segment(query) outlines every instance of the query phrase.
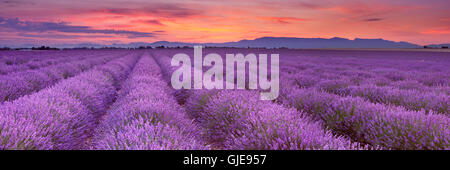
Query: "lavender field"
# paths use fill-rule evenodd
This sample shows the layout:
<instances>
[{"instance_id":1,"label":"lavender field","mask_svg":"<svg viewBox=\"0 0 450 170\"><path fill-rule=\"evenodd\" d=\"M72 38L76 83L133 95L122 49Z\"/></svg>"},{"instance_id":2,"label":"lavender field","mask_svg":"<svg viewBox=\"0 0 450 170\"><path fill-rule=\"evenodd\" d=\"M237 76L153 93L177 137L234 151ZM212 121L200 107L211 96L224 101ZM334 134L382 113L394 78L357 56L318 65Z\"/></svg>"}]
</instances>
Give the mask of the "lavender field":
<instances>
[{"instance_id":1,"label":"lavender field","mask_svg":"<svg viewBox=\"0 0 450 170\"><path fill-rule=\"evenodd\" d=\"M450 149L450 52L359 50L309 50L216 48L205 48L202 54L217 53L223 57L228 53L280 54L280 94L275 100L259 100L260 90L189 90L185 89L175 90L171 85L171 76L177 68L171 66L172 57L178 53L185 53L193 57L194 49L112 50L16 51L0 51L0 149L11 150L199 150L364 150L368 149L419 150L439 150Z\"/></svg>"}]
</instances>

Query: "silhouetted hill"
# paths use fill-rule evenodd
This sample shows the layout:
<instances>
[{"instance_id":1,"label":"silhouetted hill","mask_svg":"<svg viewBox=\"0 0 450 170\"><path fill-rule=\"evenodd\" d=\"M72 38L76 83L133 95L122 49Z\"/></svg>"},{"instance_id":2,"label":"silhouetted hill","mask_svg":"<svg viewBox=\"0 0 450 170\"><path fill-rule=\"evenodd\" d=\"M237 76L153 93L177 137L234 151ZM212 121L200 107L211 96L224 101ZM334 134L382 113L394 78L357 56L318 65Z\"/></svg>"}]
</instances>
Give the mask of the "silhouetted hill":
<instances>
[{"instance_id":1,"label":"silhouetted hill","mask_svg":"<svg viewBox=\"0 0 450 170\"><path fill-rule=\"evenodd\" d=\"M160 46L162 45L167 47L203 45L204 46L229 47L240 47L247 48L245 47L275 48L279 48L283 47L290 48L421 48L421 46L414 44L406 42L397 42L380 39L363 39L357 38L353 40L342 38L337 37L328 39L322 38L301 38L279 37L264 37L251 40L243 40L235 42L217 43L189 43L175 42L161 41L148 44L139 44L141 45Z\"/></svg>"},{"instance_id":2,"label":"silhouetted hill","mask_svg":"<svg viewBox=\"0 0 450 170\"><path fill-rule=\"evenodd\" d=\"M106 47L112 47L135 48L143 46L145 47L150 46L155 47L159 46L172 47L180 47L187 46L191 47L195 45L222 47L238 47L245 48L249 47L268 48L279 48L283 47L290 48L302 48L306 49L317 48L424 48L421 46L406 42L397 42L381 39L365 39L357 38L353 40L337 37L328 39L326 38L303 38L281 37L263 37L252 40L241 40L236 42L214 43L189 43L179 42L159 41L151 43L143 42L134 42L126 44L119 44L105 45L92 43L72 44L65 44L55 45L51 47L63 48L84 47L93 47L97 48ZM26 46L34 46L36 45L29 44Z\"/></svg>"},{"instance_id":3,"label":"silhouetted hill","mask_svg":"<svg viewBox=\"0 0 450 170\"><path fill-rule=\"evenodd\" d=\"M221 45L235 47L257 47L278 48L282 47L293 48L420 48L421 46L405 42L397 42L380 39L363 39L357 38L353 40L342 38L337 37L328 39L322 38L300 38L278 37L264 37L253 40L242 40L237 42L221 43L216 45Z\"/></svg>"},{"instance_id":4,"label":"silhouetted hill","mask_svg":"<svg viewBox=\"0 0 450 170\"><path fill-rule=\"evenodd\" d=\"M450 48L450 44L430 44L432 45L427 45L427 47L432 48Z\"/></svg>"}]
</instances>

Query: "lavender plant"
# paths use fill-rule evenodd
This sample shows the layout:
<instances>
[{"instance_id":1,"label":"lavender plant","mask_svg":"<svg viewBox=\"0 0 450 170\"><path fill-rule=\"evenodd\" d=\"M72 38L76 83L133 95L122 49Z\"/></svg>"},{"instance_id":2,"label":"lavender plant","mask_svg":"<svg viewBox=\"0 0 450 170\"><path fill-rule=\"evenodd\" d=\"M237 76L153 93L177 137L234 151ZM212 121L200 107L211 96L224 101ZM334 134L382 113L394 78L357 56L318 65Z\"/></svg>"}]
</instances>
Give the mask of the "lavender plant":
<instances>
[{"instance_id":1,"label":"lavender plant","mask_svg":"<svg viewBox=\"0 0 450 170\"><path fill-rule=\"evenodd\" d=\"M346 97L341 97L331 94L309 89L294 89L285 97L279 100L288 106L292 106L320 120L331 130L338 134L347 136L355 141L376 146L380 146L392 149L444 149L450 147L450 133L449 126L450 121L447 116L434 114L427 114L422 111L408 111L402 108L385 106L368 102L360 98Z\"/></svg>"},{"instance_id":2,"label":"lavender plant","mask_svg":"<svg viewBox=\"0 0 450 170\"><path fill-rule=\"evenodd\" d=\"M100 112L99 108L103 108L103 103L97 101L106 101L114 95L114 93L100 94L103 85L113 86L114 81L113 77L120 76L111 74L100 70L104 67L108 68L118 63L127 64L129 69L136 62L137 56L129 56L114 60L106 64L88 72L61 82L49 88L27 96L18 99L12 102L6 102L0 106L0 113L1 117L0 122L0 148L5 149L55 149L59 150L72 149L81 149L85 146L85 141L89 139L97 121L95 113ZM126 69L122 70L112 70L113 73L122 74L126 73ZM20 127L26 127L24 130Z\"/></svg>"},{"instance_id":3,"label":"lavender plant","mask_svg":"<svg viewBox=\"0 0 450 170\"><path fill-rule=\"evenodd\" d=\"M121 150L128 149L145 149L156 150L160 149L169 150L182 150L193 149L198 150L209 149L209 146L204 143L201 137L197 126L192 120L188 118L184 110L170 94L170 90L162 78L159 67L151 56L144 55L136 65L128 79L122 85L117 101L113 104L100 124L97 131L92 149L117 149Z\"/></svg>"}]
</instances>

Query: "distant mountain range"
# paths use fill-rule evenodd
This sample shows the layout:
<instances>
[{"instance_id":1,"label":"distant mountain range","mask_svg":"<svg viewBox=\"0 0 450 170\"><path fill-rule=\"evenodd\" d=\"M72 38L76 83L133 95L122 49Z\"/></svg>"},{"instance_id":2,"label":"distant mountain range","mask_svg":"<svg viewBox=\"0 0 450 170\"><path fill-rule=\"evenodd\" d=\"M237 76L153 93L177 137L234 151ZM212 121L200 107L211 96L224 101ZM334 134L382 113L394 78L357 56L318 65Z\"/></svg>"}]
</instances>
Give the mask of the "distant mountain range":
<instances>
[{"instance_id":1,"label":"distant mountain range","mask_svg":"<svg viewBox=\"0 0 450 170\"><path fill-rule=\"evenodd\" d=\"M365 39L357 38L353 40L337 37L328 39L326 38L302 38L280 37L264 37L251 40L243 40L235 42L215 43L189 43L179 42L159 41L151 43L141 42L134 42L126 44L115 44L107 45L91 43L69 44L49 45L52 47L63 48L86 47L93 47L97 48L104 47L113 47L134 48L142 46L150 46L154 47L158 46L173 47L180 47L187 46L191 47L196 45L222 47L238 47L245 48L249 47L270 48L279 48L283 47L290 48L301 48L305 49L324 48L423 48L423 46L418 45L406 42L398 42L381 39ZM26 44L17 47L36 47L41 45ZM448 46L449 44L442 44L438 45L431 45L428 47L435 47Z\"/></svg>"},{"instance_id":2,"label":"distant mountain range","mask_svg":"<svg viewBox=\"0 0 450 170\"><path fill-rule=\"evenodd\" d=\"M434 48L440 48L445 47L450 48L450 44L430 44L432 45L427 45L427 47Z\"/></svg>"}]
</instances>

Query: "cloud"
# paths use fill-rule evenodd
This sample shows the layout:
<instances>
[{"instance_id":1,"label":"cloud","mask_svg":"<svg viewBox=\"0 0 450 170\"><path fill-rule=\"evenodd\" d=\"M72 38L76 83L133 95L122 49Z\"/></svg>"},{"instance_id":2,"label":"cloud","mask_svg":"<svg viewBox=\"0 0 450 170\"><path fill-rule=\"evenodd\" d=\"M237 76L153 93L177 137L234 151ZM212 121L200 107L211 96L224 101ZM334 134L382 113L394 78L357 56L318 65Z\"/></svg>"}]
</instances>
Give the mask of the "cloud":
<instances>
[{"instance_id":1,"label":"cloud","mask_svg":"<svg viewBox=\"0 0 450 170\"><path fill-rule=\"evenodd\" d=\"M30 4L34 4L35 3L29 2L23 2L16 0L12 1L14 0L0 0L0 4L7 7L17 7L23 4L24 3Z\"/></svg>"},{"instance_id":2,"label":"cloud","mask_svg":"<svg viewBox=\"0 0 450 170\"><path fill-rule=\"evenodd\" d=\"M437 35L450 34L450 26L441 26L443 27L439 27L426 30L421 32L422 34L426 34Z\"/></svg>"},{"instance_id":3,"label":"cloud","mask_svg":"<svg viewBox=\"0 0 450 170\"><path fill-rule=\"evenodd\" d=\"M139 23L143 24L156 25L164 26L164 24L162 24L159 20L151 19L149 20L135 20L130 22L135 23Z\"/></svg>"},{"instance_id":4,"label":"cloud","mask_svg":"<svg viewBox=\"0 0 450 170\"><path fill-rule=\"evenodd\" d=\"M363 21L368 22L374 22L384 20L381 18L371 18L367 19L363 20Z\"/></svg>"},{"instance_id":5,"label":"cloud","mask_svg":"<svg viewBox=\"0 0 450 170\"><path fill-rule=\"evenodd\" d=\"M405 4L399 3L400 4L393 3L389 3L382 1L371 2L362 0L346 1L341 1L332 0L328 1L322 1L313 3L300 1L301 2L293 2L291 6L304 9L316 11L325 11L337 13L345 15L360 17L367 17L379 15L384 15L394 13L406 12L410 12L414 10L423 9L423 6L412 3L403 3ZM289 5L288 3L284 5Z\"/></svg>"},{"instance_id":6,"label":"cloud","mask_svg":"<svg viewBox=\"0 0 450 170\"><path fill-rule=\"evenodd\" d=\"M160 21L156 20L147 20L144 22L148 24L159 25L163 25Z\"/></svg>"},{"instance_id":7,"label":"cloud","mask_svg":"<svg viewBox=\"0 0 450 170\"><path fill-rule=\"evenodd\" d=\"M385 15L395 13L410 12L423 8L423 7L417 5L411 4L406 4L398 5L382 3L378 2L370 3L365 3L362 2L358 3L350 4L346 5L338 6L329 9L332 10L339 12L343 14L362 16L366 16Z\"/></svg>"},{"instance_id":8,"label":"cloud","mask_svg":"<svg viewBox=\"0 0 450 170\"><path fill-rule=\"evenodd\" d=\"M121 30L99 29L95 29L89 26L76 26L70 25L66 22L57 22L59 23L51 22L40 22L26 21L22 21L17 18L11 19L12 18L7 19L0 17L0 27L7 28L19 31L28 32L48 32L53 31L67 33L75 33L98 34L104 34L123 35L128 36L128 38L154 37L155 37L155 34L151 32L145 32L131 31Z\"/></svg>"},{"instance_id":9,"label":"cloud","mask_svg":"<svg viewBox=\"0 0 450 170\"><path fill-rule=\"evenodd\" d=\"M261 19L271 21L282 24L289 24L293 22L307 21L307 19L294 17L261 17Z\"/></svg>"},{"instance_id":10,"label":"cloud","mask_svg":"<svg viewBox=\"0 0 450 170\"><path fill-rule=\"evenodd\" d=\"M203 12L197 9L191 9L183 7L178 6L180 5L172 4L151 4L149 5L144 7L136 8L112 8L96 10L93 10L94 13L112 14L119 15L135 16L138 15L149 16L153 16L167 18L184 18L199 15L203 13Z\"/></svg>"},{"instance_id":11,"label":"cloud","mask_svg":"<svg viewBox=\"0 0 450 170\"><path fill-rule=\"evenodd\" d=\"M296 7L298 7L308 9L320 9L324 8L325 5L324 4L320 4L305 2L301 2L301 1L299 2L295 2L292 4Z\"/></svg>"},{"instance_id":12,"label":"cloud","mask_svg":"<svg viewBox=\"0 0 450 170\"><path fill-rule=\"evenodd\" d=\"M23 37L35 38L39 38L62 39L71 39L88 38L110 38L113 36L109 35L72 35L53 33L40 33L36 34L24 33L20 33L16 35Z\"/></svg>"}]
</instances>

